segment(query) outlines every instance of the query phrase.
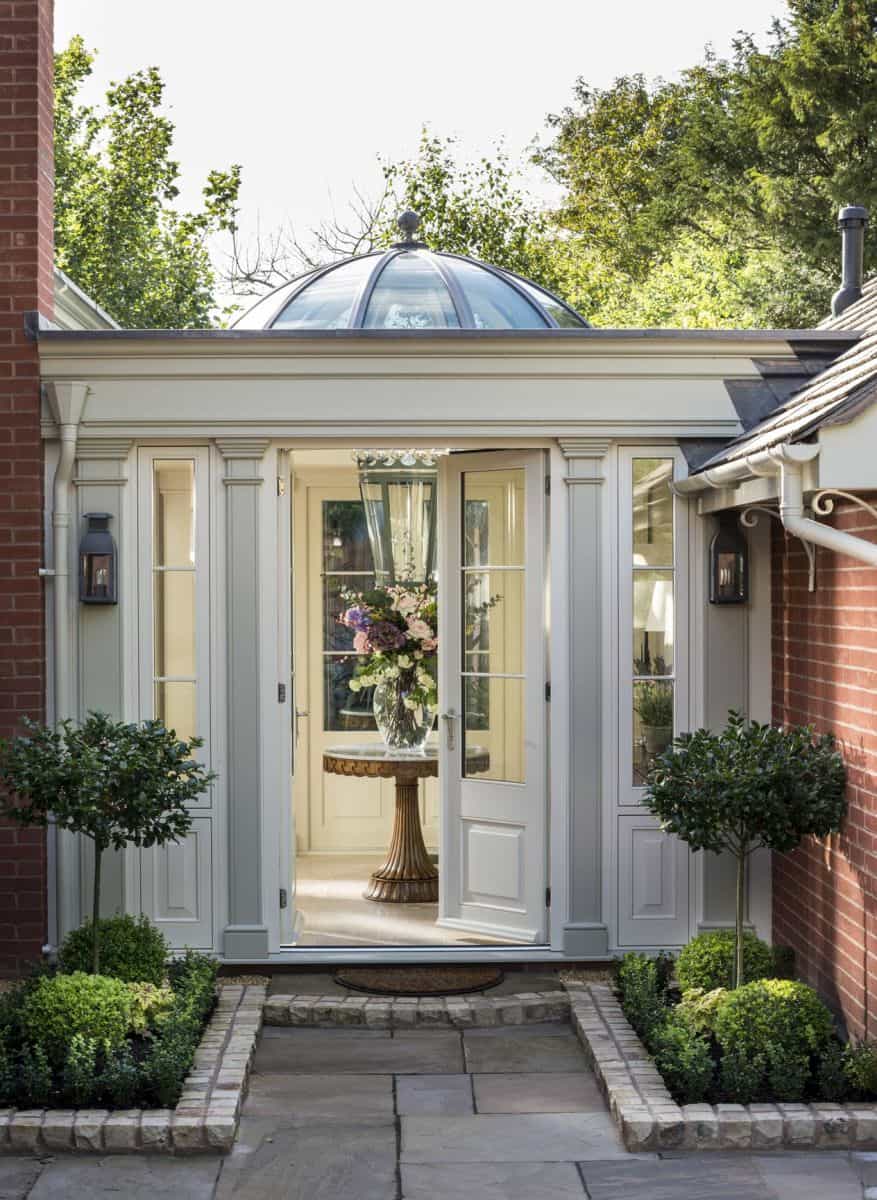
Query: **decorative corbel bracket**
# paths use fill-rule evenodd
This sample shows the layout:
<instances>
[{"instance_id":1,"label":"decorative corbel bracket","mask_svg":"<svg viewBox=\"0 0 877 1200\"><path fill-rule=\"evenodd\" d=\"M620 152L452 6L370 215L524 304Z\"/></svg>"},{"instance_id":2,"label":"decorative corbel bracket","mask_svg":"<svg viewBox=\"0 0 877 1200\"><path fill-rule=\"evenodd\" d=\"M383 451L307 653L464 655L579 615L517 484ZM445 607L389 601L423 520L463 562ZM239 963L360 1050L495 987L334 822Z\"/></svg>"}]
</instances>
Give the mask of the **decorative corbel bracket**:
<instances>
[{"instance_id":1,"label":"decorative corbel bracket","mask_svg":"<svg viewBox=\"0 0 877 1200\"><path fill-rule=\"evenodd\" d=\"M851 503L855 506L867 512L877 520L877 508L851 493L837 489L822 489L813 495L810 502L813 512L821 516L830 515L836 506L832 497L839 497Z\"/></svg>"},{"instance_id":2,"label":"decorative corbel bracket","mask_svg":"<svg viewBox=\"0 0 877 1200\"><path fill-rule=\"evenodd\" d=\"M747 528L753 528L758 524L759 514L765 514L773 518L782 524L781 518L778 510L761 505L752 505L742 510L739 516L740 523ZM799 539L808 561L808 592L815 592L816 546L802 539ZM821 512L814 504L814 511Z\"/></svg>"}]
</instances>

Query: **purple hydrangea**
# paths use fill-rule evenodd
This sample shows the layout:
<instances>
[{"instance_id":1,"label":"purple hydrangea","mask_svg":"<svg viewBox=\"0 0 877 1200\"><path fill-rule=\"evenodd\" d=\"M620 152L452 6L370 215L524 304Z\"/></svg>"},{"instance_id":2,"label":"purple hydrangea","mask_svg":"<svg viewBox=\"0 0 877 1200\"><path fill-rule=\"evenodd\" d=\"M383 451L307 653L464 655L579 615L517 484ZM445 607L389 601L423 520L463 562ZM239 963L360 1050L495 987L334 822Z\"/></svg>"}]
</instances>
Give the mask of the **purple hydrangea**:
<instances>
[{"instance_id":1,"label":"purple hydrangea","mask_svg":"<svg viewBox=\"0 0 877 1200\"><path fill-rule=\"evenodd\" d=\"M384 652L401 648L406 642L405 634L395 625L386 621L379 621L371 624L368 630L368 638L373 650L377 652Z\"/></svg>"},{"instance_id":2,"label":"purple hydrangea","mask_svg":"<svg viewBox=\"0 0 877 1200\"><path fill-rule=\"evenodd\" d=\"M368 629L372 624L372 620L366 609L359 606L353 606L344 613L341 619L343 623L350 628L358 631Z\"/></svg>"}]
</instances>

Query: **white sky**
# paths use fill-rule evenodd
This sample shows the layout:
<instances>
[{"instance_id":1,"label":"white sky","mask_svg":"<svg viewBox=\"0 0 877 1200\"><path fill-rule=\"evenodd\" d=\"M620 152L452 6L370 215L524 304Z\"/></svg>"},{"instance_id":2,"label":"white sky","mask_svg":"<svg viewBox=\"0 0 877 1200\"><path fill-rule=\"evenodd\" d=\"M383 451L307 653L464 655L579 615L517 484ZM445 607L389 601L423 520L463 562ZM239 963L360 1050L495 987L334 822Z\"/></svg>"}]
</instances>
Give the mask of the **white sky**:
<instances>
[{"instance_id":1,"label":"white sky","mask_svg":"<svg viewBox=\"0 0 877 1200\"><path fill-rule=\"evenodd\" d=\"M486 154L501 135L514 156L545 129L545 116L568 104L577 75L600 87L619 75L636 72L670 77L699 59L707 41L723 54L737 29L763 36L773 15L784 11L782 0L614 0L557 0L545 5L497 0L445 0L431 7L409 1L289 0L55 0L57 47L79 32L99 54L87 98L98 99L108 83L144 66L158 65L166 85L167 110L176 124L175 153L183 168L183 201L194 202L209 168L243 164L242 228L271 228L289 219L301 235L335 209L342 213L355 183L373 194L380 184L376 154L392 159L414 154L424 122L438 135L458 134L467 155Z\"/></svg>"}]
</instances>

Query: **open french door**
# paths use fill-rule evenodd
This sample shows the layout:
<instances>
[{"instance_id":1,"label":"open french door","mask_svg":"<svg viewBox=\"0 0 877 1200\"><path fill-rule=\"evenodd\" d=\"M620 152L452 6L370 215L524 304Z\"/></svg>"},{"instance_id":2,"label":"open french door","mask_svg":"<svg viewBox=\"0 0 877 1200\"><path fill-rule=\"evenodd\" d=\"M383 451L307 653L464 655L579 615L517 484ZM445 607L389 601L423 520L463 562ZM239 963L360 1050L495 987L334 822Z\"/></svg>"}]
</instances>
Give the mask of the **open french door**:
<instances>
[{"instance_id":1,"label":"open french door","mask_svg":"<svg viewBox=\"0 0 877 1200\"><path fill-rule=\"evenodd\" d=\"M441 733L440 738L440 783L442 794L439 924L522 943L546 941L547 909L547 792L546 587L547 541L544 455L536 450L453 454L443 461L441 565L439 575Z\"/></svg>"}]
</instances>

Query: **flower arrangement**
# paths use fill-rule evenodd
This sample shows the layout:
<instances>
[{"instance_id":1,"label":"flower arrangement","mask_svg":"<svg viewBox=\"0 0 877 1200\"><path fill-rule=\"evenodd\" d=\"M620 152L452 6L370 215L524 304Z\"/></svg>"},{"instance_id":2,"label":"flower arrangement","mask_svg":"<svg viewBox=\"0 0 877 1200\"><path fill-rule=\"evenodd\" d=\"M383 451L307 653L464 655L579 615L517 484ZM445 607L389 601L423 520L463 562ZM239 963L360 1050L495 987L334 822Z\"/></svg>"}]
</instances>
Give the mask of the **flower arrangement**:
<instances>
[{"instance_id":1,"label":"flower arrangement","mask_svg":"<svg viewBox=\"0 0 877 1200\"><path fill-rule=\"evenodd\" d=\"M401 698L401 703L410 713L422 707L433 710L438 706L435 657L438 650L436 590L434 581L415 585L395 584L362 592L346 591L341 594L346 607L338 620L354 632L353 650L362 656L349 683L351 691L393 682Z\"/></svg>"}]
</instances>

